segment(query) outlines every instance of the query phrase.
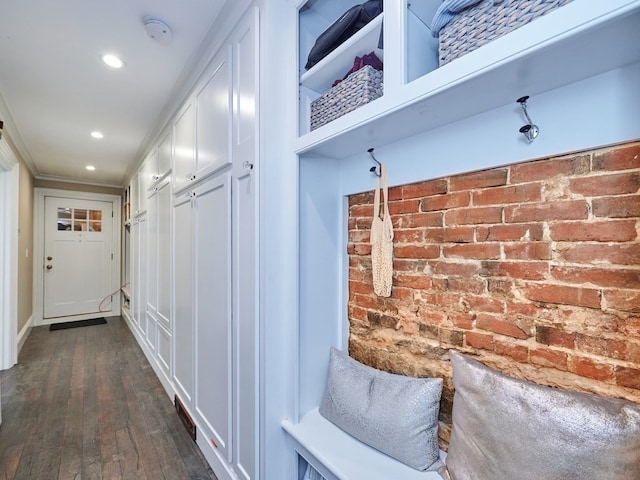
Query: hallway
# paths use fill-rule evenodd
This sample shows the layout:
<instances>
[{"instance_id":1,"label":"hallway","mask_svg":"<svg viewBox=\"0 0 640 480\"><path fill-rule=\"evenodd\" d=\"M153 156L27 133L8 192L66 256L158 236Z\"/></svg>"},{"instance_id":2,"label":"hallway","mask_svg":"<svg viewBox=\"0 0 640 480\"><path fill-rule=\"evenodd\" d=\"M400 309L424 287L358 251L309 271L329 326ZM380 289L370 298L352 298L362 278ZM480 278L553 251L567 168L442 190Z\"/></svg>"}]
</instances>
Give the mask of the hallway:
<instances>
[{"instance_id":1,"label":"hallway","mask_svg":"<svg viewBox=\"0 0 640 480\"><path fill-rule=\"evenodd\" d=\"M1 373L3 422L0 428L0 480L35 480L142 479L153 480L216 479L198 448L188 435L176 413L173 405L123 320L119 317L110 317L107 324L49 332L48 327L37 327L32 330L19 356L19 364Z\"/></svg>"}]
</instances>

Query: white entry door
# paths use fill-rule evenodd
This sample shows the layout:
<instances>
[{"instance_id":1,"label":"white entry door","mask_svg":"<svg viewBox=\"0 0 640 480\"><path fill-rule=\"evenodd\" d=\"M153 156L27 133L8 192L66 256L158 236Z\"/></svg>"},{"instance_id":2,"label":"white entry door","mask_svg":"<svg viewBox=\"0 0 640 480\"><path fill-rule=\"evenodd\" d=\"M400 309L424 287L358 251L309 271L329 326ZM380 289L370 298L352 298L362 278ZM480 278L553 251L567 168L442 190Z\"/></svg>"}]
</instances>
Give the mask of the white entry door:
<instances>
[{"instance_id":1,"label":"white entry door","mask_svg":"<svg viewBox=\"0 0 640 480\"><path fill-rule=\"evenodd\" d=\"M108 202L46 196L45 202L44 277L44 318L48 319L78 315L96 314L98 317L112 311L111 300L108 296L112 285L111 273L112 251L112 203Z\"/></svg>"}]
</instances>

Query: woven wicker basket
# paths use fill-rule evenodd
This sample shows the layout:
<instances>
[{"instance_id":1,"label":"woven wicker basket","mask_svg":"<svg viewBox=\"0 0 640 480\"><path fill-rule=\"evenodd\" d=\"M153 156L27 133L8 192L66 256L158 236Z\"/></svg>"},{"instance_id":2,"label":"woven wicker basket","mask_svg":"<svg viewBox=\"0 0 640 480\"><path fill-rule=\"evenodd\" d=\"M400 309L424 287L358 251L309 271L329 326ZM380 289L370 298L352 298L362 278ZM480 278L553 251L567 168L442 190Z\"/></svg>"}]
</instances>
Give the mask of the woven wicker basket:
<instances>
[{"instance_id":1,"label":"woven wicker basket","mask_svg":"<svg viewBox=\"0 0 640 480\"><path fill-rule=\"evenodd\" d=\"M439 62L441 66L491 41L516 29L549 12L570 2L572 0L484 0L479 3L464 10L451 21L439 33Z\"/></svg>"},{"instance_id":2,"label":"woven wicker basket","mask_svg":"<svg viewBox=\"0 0 640 480\"><path fill-rule=\"evenodd\" d=\"M368 65L351 74L344 80L311 103L311 122L310 129L313 130L352 111L382 95L383 72Z\"/></svg>"}]
</instances>

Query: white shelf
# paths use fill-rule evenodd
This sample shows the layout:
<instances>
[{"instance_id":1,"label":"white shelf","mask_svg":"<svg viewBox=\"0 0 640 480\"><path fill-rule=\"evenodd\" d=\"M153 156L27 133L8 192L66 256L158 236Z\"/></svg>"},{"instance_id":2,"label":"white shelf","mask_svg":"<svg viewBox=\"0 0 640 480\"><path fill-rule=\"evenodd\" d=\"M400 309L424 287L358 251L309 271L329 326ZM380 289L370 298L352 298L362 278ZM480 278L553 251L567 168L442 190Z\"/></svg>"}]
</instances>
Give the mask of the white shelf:
<instances>
[{"instance_id":1,"label":"white shelf","mask_svg":"<svg viewBox=\"0 0 640 480\"><path fill-rule=\"evenodd\" d=\"M435 471L418 471L378 451L355 439L321 416L316 408L306 414L299 424L293 424L286 420L282 422L282 427L295 441L298 445L298 452L320 473L327 478L335 478L339 480L387 480L391 479L414 480L442 480L441 476ZM445 456L443 451L440 456Z\"/></svg>"},{"instance_id":2,"label":"white shelf","mask_svg":"<svg viewBox=\"0 0 640 480\"><path fill-rule=\"evenodd\" d=\"M351 67L356 56L362 56L374 52L379 59L383 61L383 50L377 47L382 27L383 14L380 14L351 37L310 69L301 75L300 80L301 85L320 94L329 90L336 79L343 78Z\"/></svg>"},{"instance_id":3,"label":"white shelf","mask_svg":"<svg viewBox=\"0 0 640 480\"><path fill-rule=\"evenodd\" d=\"M640 0L611 0L607 2L594 2L587 0L575 0L569 4L399 88L394 92L385 91L385 96L297 139L296 150L298 154L312 153L335 158L344 158L376 146L387 144L496 108L513 103L522 95L534 96L592 76L640 61Z\"/></svg>"}]
</instances>

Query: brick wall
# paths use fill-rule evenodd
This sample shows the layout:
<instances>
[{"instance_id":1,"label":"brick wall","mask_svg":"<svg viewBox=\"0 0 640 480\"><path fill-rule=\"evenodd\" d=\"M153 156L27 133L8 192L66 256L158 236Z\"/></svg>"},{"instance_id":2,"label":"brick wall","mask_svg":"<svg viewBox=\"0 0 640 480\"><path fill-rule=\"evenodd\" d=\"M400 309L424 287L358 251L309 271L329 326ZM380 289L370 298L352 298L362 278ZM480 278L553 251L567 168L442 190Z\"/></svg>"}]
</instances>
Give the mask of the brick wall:
<instances>
[{"instance_id":1,"label":"brick wall","mask_svg":"<svg viewBox=\"0 0 640 480\"><path fill-rule=\"evenodd\" d=\"M438 376L446 379L440 413L442 446L449 441L453 392L447 351L451 348L476 355L479 360L510 375L546 385L628 399L640 403L640 142L389 188L390 208L395 231L393 292L391 298L378 298L373 292L368 231L373 213L373 192L349 197L349 288L350 354L360 361L380 369L415 376Z\"/></svg>"}]
</instances>

